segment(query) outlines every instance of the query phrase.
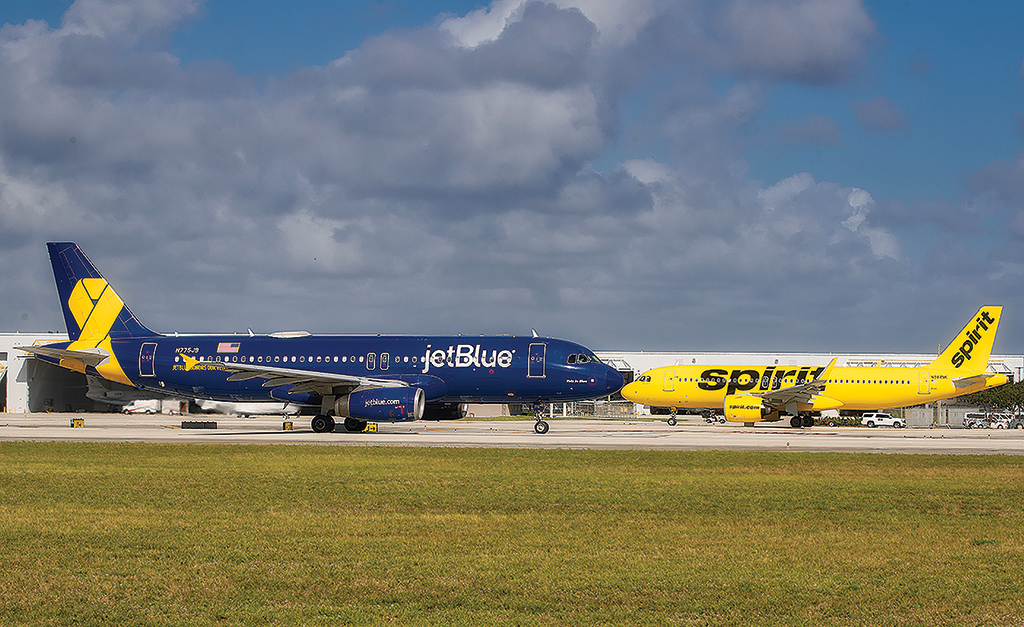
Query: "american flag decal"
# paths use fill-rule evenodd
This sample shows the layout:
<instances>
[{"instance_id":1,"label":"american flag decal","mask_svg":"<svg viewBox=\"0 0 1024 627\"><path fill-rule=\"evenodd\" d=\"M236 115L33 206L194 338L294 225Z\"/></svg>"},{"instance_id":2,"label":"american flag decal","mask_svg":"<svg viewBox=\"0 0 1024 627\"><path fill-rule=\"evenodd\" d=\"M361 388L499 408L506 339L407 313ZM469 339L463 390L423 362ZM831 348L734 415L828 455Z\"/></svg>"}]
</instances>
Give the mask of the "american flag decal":
<instances>
[{"instance_id":1,"label":"american flag decal","mask_svg":"<svg viewBox=\"0 0 1024 627\"><path fill-rule=\"evenodd\" d=\"M240 343L236 342L232 343L226 342L220 342L217 347L217 353L238 353L240 348Z\"/></svg>"}]
</instances>

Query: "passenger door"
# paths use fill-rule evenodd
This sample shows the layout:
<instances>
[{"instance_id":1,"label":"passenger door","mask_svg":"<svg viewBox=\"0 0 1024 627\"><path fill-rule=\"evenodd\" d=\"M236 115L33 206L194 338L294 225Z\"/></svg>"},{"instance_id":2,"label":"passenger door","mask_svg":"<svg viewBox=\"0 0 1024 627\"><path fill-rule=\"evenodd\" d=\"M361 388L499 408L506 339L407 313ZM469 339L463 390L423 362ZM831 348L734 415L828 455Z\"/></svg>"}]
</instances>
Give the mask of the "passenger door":
<instances>
[{"instance_id":1,"label":"passenger door","mask_svg":"<svg viewBox=\"0 0 1024 627\"><path fill-rule=\"evenodd\" d=\"M139 360L139 368L140 376L151 377L155 377L155 351L158 343L153 342L146 342L141 345Z\"/></svg>"},{"instance_id":2,"label":"passenger door","mask_svg":"<svg viewBox=\"0 0 1024 627\"><path fill-rule=\"evenodd\" d=\"M674 392L675 376L675 371L673 368L665 369L663 384L663 391L668 392Z\"/></svg>"},{"instance_id":3,"label":"passenger door","mask_svg":"<svg viewBox=\"0 0 1024 627\"><path fill-rule=\"evenodd\" d=\"M546 355L546 344L542 343L531 343L529 346L529 357L527 378L544 378L546 375L545 367Z\"/></svg>"}]
</instances>

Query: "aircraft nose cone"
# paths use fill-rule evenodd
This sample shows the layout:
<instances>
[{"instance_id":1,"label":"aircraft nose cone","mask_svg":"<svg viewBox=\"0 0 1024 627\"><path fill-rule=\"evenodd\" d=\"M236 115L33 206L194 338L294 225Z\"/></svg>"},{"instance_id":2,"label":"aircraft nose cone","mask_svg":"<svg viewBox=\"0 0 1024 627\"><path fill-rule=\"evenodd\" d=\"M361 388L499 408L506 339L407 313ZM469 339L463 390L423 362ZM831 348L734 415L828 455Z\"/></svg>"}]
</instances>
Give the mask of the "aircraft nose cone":
<instances>
[{"instance_id":1,"label":"aircraft nose cone","mask_svg":"<svg viewBox=\"0 0 1024 627\"><path fill-rule=\"evenodd\" d=\"M621 389L625 382L623 375L614 369L609 368L606 375L606 389L608 394L613 394Z\"/></svg>"},{"instance_id":2,"label":"aircraft nose cone","mask_svg":"<svg viewBox=\"0 0 1024 627\"><path fill-rule=\"evenodd\" d=\"M628 400L633 400L636 389L638 387L636 383L632 382L621 389L621 393L624 398Z\"/></svg>"}]
</instances>

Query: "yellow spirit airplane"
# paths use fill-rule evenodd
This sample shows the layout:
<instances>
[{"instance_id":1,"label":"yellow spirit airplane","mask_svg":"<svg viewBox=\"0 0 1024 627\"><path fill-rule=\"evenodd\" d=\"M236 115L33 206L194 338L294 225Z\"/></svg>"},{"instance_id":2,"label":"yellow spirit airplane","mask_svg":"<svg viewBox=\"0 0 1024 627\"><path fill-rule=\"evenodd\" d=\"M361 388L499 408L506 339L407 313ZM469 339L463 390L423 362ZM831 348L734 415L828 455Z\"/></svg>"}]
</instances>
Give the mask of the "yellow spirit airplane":
<instances>
[{"instance_id":1,"label":"yellow spirit airplane","mask_svg":"<svg viewBox=\"0 0 1024 627\"><path fill-rule=\"evenodd\" d=\"M837 367L835 358L826 367L744 366L667 366L649 370L620 391L627 400L651 406L671 408L674 422L675 411L682 408L723 409L726 420L751 425L756 422L781 420L784 412L791 416L792 427L811 426L814 420L807 412L830 410L872 410L910 406L967 394L1007 383L1007 376L986 371L1002 308L998 306L983 306L945 350L932 363L920 368L885 367Z\"/></svg>"}]
</instances>

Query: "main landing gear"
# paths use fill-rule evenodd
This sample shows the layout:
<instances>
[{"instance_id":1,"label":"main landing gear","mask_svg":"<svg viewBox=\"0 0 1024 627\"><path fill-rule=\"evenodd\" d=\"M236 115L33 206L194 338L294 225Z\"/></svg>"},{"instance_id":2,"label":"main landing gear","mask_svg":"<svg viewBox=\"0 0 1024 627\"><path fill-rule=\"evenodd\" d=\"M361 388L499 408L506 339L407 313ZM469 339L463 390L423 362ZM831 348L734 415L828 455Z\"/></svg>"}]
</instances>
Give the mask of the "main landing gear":
<instances>
[{"instance_id":1,"label":"main landing gear","mask_svg":"<svg viewBox=\"0 0 1024 627\"><path fill-rule=\"evenodd\" d=\"M317 433L334 432L336 425L334 417L329 414L319 414L314 416L311 422L312 430ZM343 423L345 430L349 432L361 432L366 429L367 421L346 417Z\"/></svg>"},{"instance_id":2,"label":"main landing gear","mask_svg":"<svg viewBox=\"0 0 1024 627\"><path fill-rule=\"evenodd\" d=\"M534 431L538 434L543 434L547 433L549 429L549 425L543 418L545 404L538 400L534 402L532 410L536 418L536 422L534 426Z\"/></svg>"},{"instance_id":3,"label":"main landing gear","mask_svg":"<svg viewBox=\"0 0 1024 627\"><path fill-rule=\"evenodd\" d=\"M312 418L311 424L312 430L317 433L333 432L335 427L335 422L333 416L326 414L318 414Z\"/></svg>"},{"instance_id":4,"label":"main landing gear","mask_svg":"<svg viewBox=\"0 0 1024 627\"><path fill-rule=\"evenodd\" d=\"M361 432L366 429L367 421L357 419L350 417L346 417L344 421L344 426L347 431L352 432Z\"/></svg>"},{"instance_id":5,"label":"main landing gear","mask_svg":"<svg viewBox=\"0 0 1024 627\"><path fill-rule=\"evenodd\" d=\"M799 415L799 414L791 417L790 423L793 428L808 427L812 427L814 423L814 417L808 414Z\"/></svg>"}]
</instances>

